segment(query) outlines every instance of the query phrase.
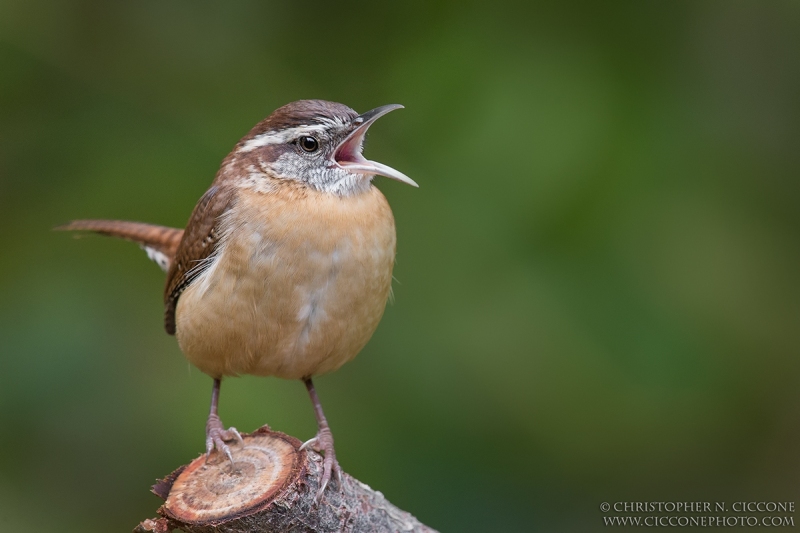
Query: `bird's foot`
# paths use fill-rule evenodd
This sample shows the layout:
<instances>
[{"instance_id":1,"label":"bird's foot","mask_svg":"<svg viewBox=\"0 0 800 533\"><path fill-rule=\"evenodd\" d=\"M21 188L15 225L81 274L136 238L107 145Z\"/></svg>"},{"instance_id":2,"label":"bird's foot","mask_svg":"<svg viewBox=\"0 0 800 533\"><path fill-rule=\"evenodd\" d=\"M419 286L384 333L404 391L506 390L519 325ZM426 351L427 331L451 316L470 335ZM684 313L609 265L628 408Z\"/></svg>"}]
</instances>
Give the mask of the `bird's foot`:
<instances>
[{"instance_id":1,"label":"bird's foot","mask_svg":"<svg viewBox=\"0 0 800 533\"><path fill-rule=\"evenodd\" d=\"M215 449L224 453L233 466L234 463L231 451L225 441L237 441L243 444L243 439L235 427L225 429L216 413L209 416L206 427L206 462Z\"/></svg>"},{"instance_id":2,"label":"bird's foot","mask_svg":"<svg viewBox=\"0 0 800 533\"><path fill-rule=\"evenodd\" d=\"M324 453L323 469L323 473L319 488L314 501L319 501L332 475L335 475L337 482L341 488L341 470L335 455L333 436L329 428L321 428L315 437L305 442L300 448L300 450L309 448L319 453Z\"/></svg>"}]
</instances>

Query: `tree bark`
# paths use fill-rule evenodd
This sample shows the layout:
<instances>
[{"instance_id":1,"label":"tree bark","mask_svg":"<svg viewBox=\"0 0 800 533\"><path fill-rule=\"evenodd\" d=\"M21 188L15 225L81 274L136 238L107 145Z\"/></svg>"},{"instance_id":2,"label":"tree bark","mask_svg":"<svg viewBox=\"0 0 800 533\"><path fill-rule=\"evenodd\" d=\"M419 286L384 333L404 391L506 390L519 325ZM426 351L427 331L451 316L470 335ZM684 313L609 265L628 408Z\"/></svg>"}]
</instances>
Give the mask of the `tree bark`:
<instances>
[{"instance_id":1,"label":"tree bark","mask_svg":"<svg viewBox=\"0 0 800 533\"><path fill-rule=\"evenodd\" d=\"M233 465L221 454L213 454L209 460L203 455L158 482L151 490L166 502L158 509L159 518L145 520L136 527L134 533L167 533L177 529L187 533L350 532L431 532L435 531L419 522L410 514L395 507L379 492L342 472L341 482L333 478L319 501L314 501L322 474L322 456L311 450L298 450L301 444L298 439L269 429L265 426L252 433L243 435L244 443L232 446L234 461Z\"/></svg>"}]
</instances>

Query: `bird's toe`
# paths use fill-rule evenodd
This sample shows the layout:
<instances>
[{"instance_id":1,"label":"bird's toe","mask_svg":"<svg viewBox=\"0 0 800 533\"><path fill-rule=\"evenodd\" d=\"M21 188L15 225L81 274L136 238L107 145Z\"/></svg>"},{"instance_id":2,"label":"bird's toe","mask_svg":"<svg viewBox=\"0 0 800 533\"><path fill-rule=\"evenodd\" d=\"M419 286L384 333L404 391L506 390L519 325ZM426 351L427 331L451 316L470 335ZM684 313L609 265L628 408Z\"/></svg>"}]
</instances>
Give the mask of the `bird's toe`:
<instances>
[{"instance_id":1,"label":"bird's toe","mask_svg":"<svg viewBox=\"0 0 800 533\"><path fill-rule=\"evenodd\" d=\"M329 429L326 428L319 431L315 437L305 442L300 448L302 450L307 449L311 449L324 455L323 464L323 471L318 491L315 497L315 502L319 501L333 475L337 483L341 487L341 470L335 455L334 443L332 435Z\"/></svg>"},{"instance_id":2,"label":"bird's toe","mask_svg":"<svg viewBox=\"0 0 800 533\"><path fill-rule=\"evenodd\" d=\"M236 441L241 444L244 441L241 435L235 427L225 429L217 415L210 415L206 427L206 461L210 458L215 449L223 453L233 466L234 462L231 450L227 443L231 441Z\"/></svg>"}]
</instances>

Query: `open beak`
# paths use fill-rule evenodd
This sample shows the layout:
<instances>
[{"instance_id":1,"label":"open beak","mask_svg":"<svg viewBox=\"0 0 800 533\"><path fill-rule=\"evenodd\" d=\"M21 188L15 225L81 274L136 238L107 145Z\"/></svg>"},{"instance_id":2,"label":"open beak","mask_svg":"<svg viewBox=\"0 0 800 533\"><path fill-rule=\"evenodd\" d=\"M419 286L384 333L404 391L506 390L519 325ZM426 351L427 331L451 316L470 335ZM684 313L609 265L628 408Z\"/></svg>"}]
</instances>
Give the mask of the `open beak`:
<instances>
[{"instance_id":1,"label":"open beak","mask_svg":"<svg viewBox=\"0 0 800 533\"><path fill-rule=\"evenodd\" d=\"M365 134L369 128L377 119L393 110L403 108L403 105L392 104L382 106L362 114L353 120L353 124L358 125L342 142L334 152L333 159L338 166L350 172L371 175L381 175L417 187L417 183L404 174L386 165L365 159L361 153Z\"/></svg>"}]
</instances>

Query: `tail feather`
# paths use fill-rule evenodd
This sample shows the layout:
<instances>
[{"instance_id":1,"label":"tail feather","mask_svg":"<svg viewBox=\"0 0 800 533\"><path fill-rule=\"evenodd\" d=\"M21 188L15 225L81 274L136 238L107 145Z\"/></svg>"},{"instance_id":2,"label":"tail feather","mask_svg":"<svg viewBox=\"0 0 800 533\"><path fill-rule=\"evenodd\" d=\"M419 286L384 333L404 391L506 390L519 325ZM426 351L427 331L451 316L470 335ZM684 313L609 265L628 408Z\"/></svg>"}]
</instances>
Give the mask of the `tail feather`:
<instances>
[{"instance_id":1,"label":"tail feather","mask_svg":"<svg viewBox=\"0 0 800 533\"><path fill-rule=\"evenodd\" d=\"M108 220L76 220L64 225L56 227L55 230L72 231L89 231L109 236L120 238L137 243L147 252L148 257L154 261L164 270L168 270L175 257L180 242L185 230L156 225L136 222Z\"/></svg>"}]
</instances>

